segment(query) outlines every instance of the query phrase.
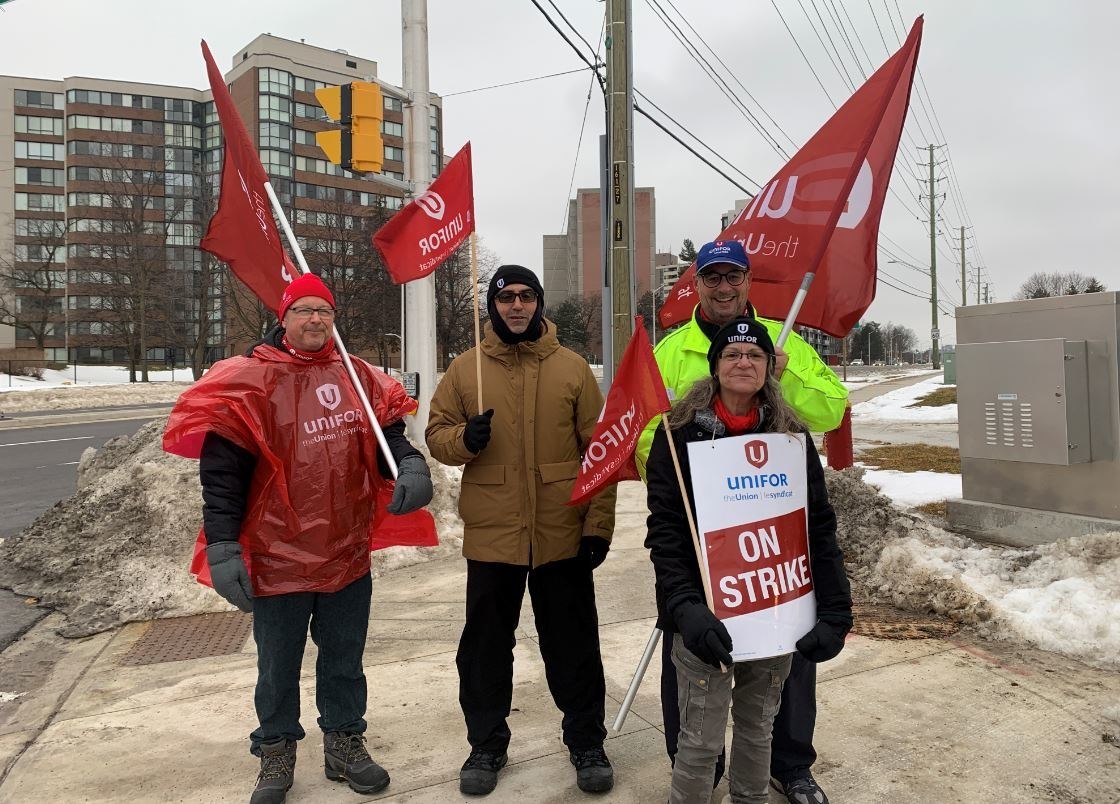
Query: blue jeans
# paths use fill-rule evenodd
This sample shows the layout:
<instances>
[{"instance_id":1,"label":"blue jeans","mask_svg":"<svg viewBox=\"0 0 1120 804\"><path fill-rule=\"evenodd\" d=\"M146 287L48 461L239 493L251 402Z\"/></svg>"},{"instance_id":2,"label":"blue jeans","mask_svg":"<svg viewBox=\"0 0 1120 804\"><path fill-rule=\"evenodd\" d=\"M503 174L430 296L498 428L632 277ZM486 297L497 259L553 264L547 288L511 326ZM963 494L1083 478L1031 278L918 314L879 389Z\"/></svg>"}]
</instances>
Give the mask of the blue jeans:
<instances>
[{"instance_id":1,"label":"blue jeans","mask_svg":"<svg viewBox=\"0 0 1120 804\"><path fill-rule=\"evenodd\" d=\"M255 693L255 706L260 726L250 734L251 753L260 756L260 744L281 739L299 740L306 736L300 722L300 672L308 629L319 651L316 666L316 704L319 712L318 725L325 732L365 733L367 689L363 666L363 657L369 621L371 594L371 576L367 574L334 593L306 592L254 598L253 626L258 658L258 676Z\"/></svg>"}]
</instances>

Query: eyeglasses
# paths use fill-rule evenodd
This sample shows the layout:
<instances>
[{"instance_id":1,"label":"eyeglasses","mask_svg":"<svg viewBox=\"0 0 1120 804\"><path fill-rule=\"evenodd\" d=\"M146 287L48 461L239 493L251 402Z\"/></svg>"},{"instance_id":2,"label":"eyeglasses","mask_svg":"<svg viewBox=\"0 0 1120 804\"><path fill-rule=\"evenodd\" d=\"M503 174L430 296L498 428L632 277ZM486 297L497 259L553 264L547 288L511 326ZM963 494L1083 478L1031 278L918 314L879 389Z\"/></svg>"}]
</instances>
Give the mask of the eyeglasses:
<instances>
[{"instance_id":1,"label":"eyeglasses","mask_svg":"<svg viewBox=\"0 0 1120 804\"><path fill-rule=\"evenodd\" d=\"M335 315L335 310L330 308L291 307L288 312L298 319L308 319L317 313L320 319L325 320L333 319Z\"/></svg>"},{"instance_id":2,"label":"eyeglasses","mask_svg":"<svg viewBox=\"0 0 1120 804\"><path fill-rule=\"evenodd\" d=\"M760 350L755 350L741 351L737 349L726 349L720 355L720 360L728 364L734 364L745 358L751 362L758 364L766 362L768 358L768 354Z\"/></svg>"},{"instance_id":3,"label":"eyeglasses","mask_svg":"<svg viewBox=\"0 0 1120 804\"><path fill-rule=\"evenodd\" d=\"M520 291L506 290L498 293L495 297L497 301L503 304L512 304L516 299L520 299L522 303L528 305L536 302L538 298L538 294L532 288Z\"/></svg>"},{"instance_id":4,"label":"eyeglasses","mask_svg":"<svg viewBox=\"0 0 1120 804\"><path fill-rule=\"evenodd\" d=\"M709 288L716 288L725 279L730 286L738 286L743 284L747 276L747 272L743 270L734 269L725 273L707 272L701 274L700 278L705 286Z\"/></svg>"}]
</instances>

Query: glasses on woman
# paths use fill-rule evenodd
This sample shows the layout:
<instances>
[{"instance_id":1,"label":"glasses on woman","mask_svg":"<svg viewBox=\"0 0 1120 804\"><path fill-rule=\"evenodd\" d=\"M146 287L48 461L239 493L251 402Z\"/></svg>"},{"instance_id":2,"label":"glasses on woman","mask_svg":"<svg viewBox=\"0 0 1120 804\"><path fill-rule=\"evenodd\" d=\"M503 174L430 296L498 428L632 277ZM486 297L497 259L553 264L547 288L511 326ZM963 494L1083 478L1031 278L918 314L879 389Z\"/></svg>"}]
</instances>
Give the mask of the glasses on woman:
<instances>
[{"instance_id":1,"label":"glasses on woman","mask_svg":"<svg viewBox=\"0 0 1120 804\"><path fill-rule=\"evenodd\" d=\"M735 348L730 348L724 350L720 355L720 360L728 364L734 364L739 362L745 358L752 363L759 364L766 362L768 355L764 351L756 349L743 350Z\"/></svg>"},{"instance_id":2,"label":"glasses on woman","mask_svg":"<svg viewBox=\"0 0 1120 804\"><path fill-rule=\"evenodd\" d=\"M700 278L705 286L709 288L716 288L725 279L730 286L738 286L743 284L747 276L747 272L739 269L733 269L725 273L711 272L705 272L700 274Z\"/></svg>"},{"instance_id":3,"label":"glasses on woman","mask_svg":"<svg viewBox=\"0 0 1120 804\"><path fill-rule=\"evenodd\" d=\"M495 297L497 301L503 304L512 304L516 299L520 299L522 303L527 305L536 302L538 297L537 292L531 289L519 291L506 290L499 292Z\"/></svg>"},{"instance_id":4,"label":"glasses on woman","mask_svg":"<svg viewBox=\"0 0 1120 804\"><path fill-rule=\"evenodd\" d=\"M335 310L328 307L311 308L313 307L292 307L289 311L295 318L302 319L310 319L313 315L318 314L319 318L323 320L331 320L335 315Z\"/></svg>"}]
</instances>

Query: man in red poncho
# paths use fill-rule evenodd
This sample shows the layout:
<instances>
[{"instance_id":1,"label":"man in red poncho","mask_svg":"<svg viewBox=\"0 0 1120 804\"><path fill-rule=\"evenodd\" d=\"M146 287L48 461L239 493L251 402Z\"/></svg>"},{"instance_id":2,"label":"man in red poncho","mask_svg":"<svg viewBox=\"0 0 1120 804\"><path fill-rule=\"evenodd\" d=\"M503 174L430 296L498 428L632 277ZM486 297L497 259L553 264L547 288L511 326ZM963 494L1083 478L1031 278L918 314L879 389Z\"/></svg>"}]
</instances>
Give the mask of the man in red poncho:
<instances>
[{"instance_id":1,"label":"man in red poncho","mask_svg":"<svg viewBox=\"0 0 1120 804\"><path fill-rule=\"evenodd\" d=\"M280 323L244 356L220 361L177 401L164 433L164 450L200 460L206 564L195 563L203 580L208 568L214 590L243 611L251 611L259 661L255 703L260 726L250 734L251 751L262 760L252 804L282 803L293 780L297 741L306 735L299 721L299 675L308 629L319 650L316 671L316 699L324 740L326 776L366 795L388 786L389 774L371 759L365 747L366 682L362 662L371 603L370 532L385 515L375 502L391 476L331 336L335 312L333 295L318 277L306 273L287 286L279 310ZM431 474L421 454L405 439L403 416L417 409L400 384L356 357L352 359L400 472L387 511L402 515L427 505L432 496Z\"/></svg>"}]
</instances>

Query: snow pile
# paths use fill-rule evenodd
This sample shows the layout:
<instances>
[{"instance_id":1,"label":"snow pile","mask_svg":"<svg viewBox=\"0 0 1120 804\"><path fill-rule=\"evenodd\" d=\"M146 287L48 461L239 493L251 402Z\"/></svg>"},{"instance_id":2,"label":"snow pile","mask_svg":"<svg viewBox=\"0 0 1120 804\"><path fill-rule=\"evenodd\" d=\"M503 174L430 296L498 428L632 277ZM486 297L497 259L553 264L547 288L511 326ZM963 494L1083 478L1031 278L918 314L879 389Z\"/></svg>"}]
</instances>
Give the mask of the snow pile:
<instances>
[{"instance_id":1,"label":"snow pile","mask_svg":"<svg viewBox=\"0 0 1120 804\"><path fill-rule=\"evenodd\" d=\"M958 422L957 404L934 406L909 407L917 401L943 386L940 376L936 376L924 381L883 394L868 401L856 404L852 410L853 421L931 422Z\"/></svg>"},{"instance_id":2,"label":"snow pile","mask_svg":"<svg viewBox=\"0 0 1120 804\"><path fill-rule=\"evenodd\" d=\"M52 386L34 390L15 390L0 395L0 412L6 415L47 410L71 410L85 408L125 406L165 403L171 405L190 384L185 382L162 382L158 383L146 383L81 386Z\"/></svg>"},{"instance_id":3,"label":"snow pile","mask_svg":"<svg viewBox=\"0 0 1120 804\"><path fill-rule=\"evenodd\" d=\"M951 499L960 499L962 495L962 478L960 474L943 473L927 471L907 472L896 470L864 469L863 481L878 488L882 493L901 506L910 507Z\"/></svg>"},{"instance_id":4,"label":"snow pile","mask_svg":"<svg viewBox=\"0 0 1120 804\"><path fill-rule=\"evenodd\" d=\"M932 603L932 610L976 626L982 635L999 638L1019 638L1045 649L1065 653L1108 667L1120 668L1120 533L1094 534L1064 539L1051 544L1024 549L982 546L939 530L930 530L886 547L874 574L881 593L892 603L908 608Z\"/></svg>"},{"instance_id":5,"label":"snow pile","mask_svg":"<svg viewBox=\"0 0 1120 804\"><path fill-rule=\"evenodd\" d=\"M26 530L0 544L0 585L40 599L41 603L65 613L68 619L60 633L69 637L85 636L128 622L189 615L230 609L220 596L196 582L187 570L201 523L202 506L197 462L166 454L160 449L164 418L144 425L134 436L112 439L100 450L86 449L78 466L78 492L38 517ZM442 544L433 548L390 548L373 554L373 572L378 575L400 567L459 552L462 542L462 526L457 510L460 471L430 462L436 494L429 508L436 520Z\"/></svg>"},{"instance_id":6,"label":"snow pile","mask_svg":"<svg viewBox=\"0 0 1120 804\"><path fill-rule=\"evenodd\" d=\"M69 387L80 385L130 384L128 369L122 366L79 365L59 369L41 369L42 379L16 374L9 375L0 370L0 394L25 390L40 391L46 389ZM166 370L148 370L149 383L170 382L190 382L192 378L190 368L181 368L174 371ZM6 363L0 362L0 368L4 368ZM137 378L141 374L137 370Z\"/></svg>"},{"instance_id":7,"label":"snow pile","mask_svg":"<svg viewBox=\"0 0 1120 804\"><path fill-rule=\"evenodd\" d=\"M839 540L856 596L914 611L936 613L972 627L985 637L1026 641L1042 648L1068 654L1103 666L1120 668L1120 534L1096 534L1065 539L1056 543L1024 549L983 545L942 531L893 506L890 500L862 481L864 471L857 467L841 472L826 470L830 498L837 515Z\"/></svg>"}]
</instances>

